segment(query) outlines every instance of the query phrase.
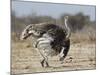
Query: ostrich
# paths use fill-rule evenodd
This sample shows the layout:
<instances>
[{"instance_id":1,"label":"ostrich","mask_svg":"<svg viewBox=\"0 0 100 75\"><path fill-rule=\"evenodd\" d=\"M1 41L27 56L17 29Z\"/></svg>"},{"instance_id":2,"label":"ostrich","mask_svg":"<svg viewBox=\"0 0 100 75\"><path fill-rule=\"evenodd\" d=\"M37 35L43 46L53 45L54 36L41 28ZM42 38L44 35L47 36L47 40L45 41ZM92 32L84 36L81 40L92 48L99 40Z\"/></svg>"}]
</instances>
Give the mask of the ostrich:
<instances>
[{"instance_id":1,"label":"ostrich","mask_svg":"<svg viewBox=\"0 0 100 75\"><path fill-rule=\"evenodd\" d=\"M48 59L49 55L51 57L57 55L59 55L60 61L63 61L66 56L67 56L70 46L70 41L69 36L70 38L71 33L70 29L67 24L68 18L68 17L67 15L64 19L66 29L62 28L57 25L48 23L32 24L31 24L27 26L26 27L23 31L21 35L20 39L23 40L29 37L30 36L37 38L35 46L35 48L37 48L43 58L43 60L41 62L42 67L49 67Z\"/></svg>"}]
</instances>

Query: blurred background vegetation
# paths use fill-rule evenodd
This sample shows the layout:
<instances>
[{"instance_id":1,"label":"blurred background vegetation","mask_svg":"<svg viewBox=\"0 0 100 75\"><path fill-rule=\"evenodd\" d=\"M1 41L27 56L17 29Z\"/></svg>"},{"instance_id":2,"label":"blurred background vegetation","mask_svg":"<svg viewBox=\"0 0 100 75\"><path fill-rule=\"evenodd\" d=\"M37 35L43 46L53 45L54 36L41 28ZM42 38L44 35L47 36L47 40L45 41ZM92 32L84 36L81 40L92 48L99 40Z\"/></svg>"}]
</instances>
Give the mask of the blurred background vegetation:
<instances>
[{"instance_id":1,"label":"blurred background vegetation","mask_svg":"<svg viewBox=\"0 0 100 75\"><path fill-rule=\"evenodd\" d=\"M84 38L82 37L87 38L89 39L87 40L95 41L96 37L96 21L92 21L90 20L90 16L87 16L85 15L81 12L78 13L74 15L65 13L63 14L58 18L54 18L50 16L42 16L38 15L34 12L33 11L30 15L24 16L19 16L21 17L16 16L16 12L13 10L12 9L11 20L11 28L12 36L15 36L11 38L15 40L19 40L18 39L20 35L20 34L25 27L26 26L30 24L34 24L46 22L50 22L54 24L59 25L62 27L64 27L64 18L65 16L69 16L68 24L71 29L72 34L71 38L76 40L77 39L78 39L78 40ZM81 37L79 36L80 34L81 36ZM75 35L76 37L76 39L75 39Z\"/></svg>"}]
</instances>

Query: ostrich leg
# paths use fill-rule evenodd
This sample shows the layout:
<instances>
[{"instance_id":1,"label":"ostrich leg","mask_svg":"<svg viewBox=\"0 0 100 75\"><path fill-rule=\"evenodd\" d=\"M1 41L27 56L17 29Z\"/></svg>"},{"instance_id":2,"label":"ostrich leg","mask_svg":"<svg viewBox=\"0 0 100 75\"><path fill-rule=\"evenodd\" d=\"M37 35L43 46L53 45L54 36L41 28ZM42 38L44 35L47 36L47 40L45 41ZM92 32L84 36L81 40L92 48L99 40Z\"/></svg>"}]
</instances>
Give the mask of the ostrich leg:
<instances>
[{"instance_id":1,"label":"ostrich leg","mask_svg":"<svg viewBox=\"0 0 100 75\"><path fill-rule=\"evenodd\" d=\"M49 67L48 61L48 57L45 58L45 63L46 67Z\"/></svg>"},{"instance_id":2,"label":"ostrich leg","mask_svg":"<svg viewBox=\"0 0 100 75\"><path fill-rule=\"evenodd\" d=\"M41 62L42 67L49 67L48 60L48 58L46 56Z\"/></svg>"},{"instance_id":3,"label":"ostrich leg","mask_svg":"<svg viewBox=\"0 0 100 75\"><path fill-rule=\"evenodd\" d=\"M41 56L43 59L40 63L41 63L42 67L49 67L48 61L48 57L44 52L44 48L43 50L39 50L39 52Z\"/></svg>"},{"instance_id":4,"label":"ostrich leg","mask_svg":"<svg viewBox=\"0 0 100 75\"><path fill-rule=\"evenodd\" d=\"M44 60L45 62L44 58L41 62L42 67L44 67Z\"/></svg>"}]
</instances>

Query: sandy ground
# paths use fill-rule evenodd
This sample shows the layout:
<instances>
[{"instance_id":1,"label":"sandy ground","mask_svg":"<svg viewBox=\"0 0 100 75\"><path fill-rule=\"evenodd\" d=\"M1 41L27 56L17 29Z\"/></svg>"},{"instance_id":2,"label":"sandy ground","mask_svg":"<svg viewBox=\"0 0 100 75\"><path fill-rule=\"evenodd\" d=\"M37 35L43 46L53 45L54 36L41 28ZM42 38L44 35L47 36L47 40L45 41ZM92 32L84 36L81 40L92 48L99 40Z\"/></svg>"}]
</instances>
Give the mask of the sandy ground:
<instances>
[{"instance_id":1,"label":"sandy ground","mask_svg":"<svg viewBox=\"0 0 100 75\"><path fill-rule=\"evenodd\" d=\"M53 57L49 59L49 63L51 67L47 68L42 68L40 63L41 59L41 57L39 53L38 54L37 50L32 47L29 43L25 42L12 42L12 46L11 49L12 47L11 53L12 51L11 58L11 73L14 74L30 73L43 72L61 71L68 71L77 70L94 69L96 68L96 64L95 49L95 43L89 43L85 42L79 43L75 43L71 44L70 50L67 57L66 58L63 64L62 65L60 61L59 61L57 56Z\"/></svg>"}]
</instances>

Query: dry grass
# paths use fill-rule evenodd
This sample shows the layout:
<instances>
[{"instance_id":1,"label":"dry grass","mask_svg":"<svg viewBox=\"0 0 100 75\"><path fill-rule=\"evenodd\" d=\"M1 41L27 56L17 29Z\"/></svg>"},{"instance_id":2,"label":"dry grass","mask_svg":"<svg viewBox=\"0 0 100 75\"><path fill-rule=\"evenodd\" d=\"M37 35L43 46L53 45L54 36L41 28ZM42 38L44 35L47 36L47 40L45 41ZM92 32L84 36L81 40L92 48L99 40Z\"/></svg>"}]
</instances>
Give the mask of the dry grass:
<instances>
[{"instance_id":1,"label":"dry grass","mask_svg":"<svg viewBox=\"0 0 100 75\"><path fill-rule=\"evenodd\" d=\"M60 61L58 61L58 57L56 57L50 58L49 62L51 66L52 67L46 68L42 68L40 63L41 57L40 55L35 48L32 47L32 42L28 40L23 42L17 41L12 41L12 54L11 59L12 59L11 63L12 61L11 68L12 74L29 73L41 72L45 72L60 71L78 70L89 69L95 69L96 67L96 57L94 56L96 56L95 52L96 54L95 46L96 48L95 41L95 37L90 37L93 35L89 35L81 33L74 33L73 35L72 33L71 40L71 45L70 50L67 57L66 58L63 64L60 64Z\"/></svg>"}]
</instances>

